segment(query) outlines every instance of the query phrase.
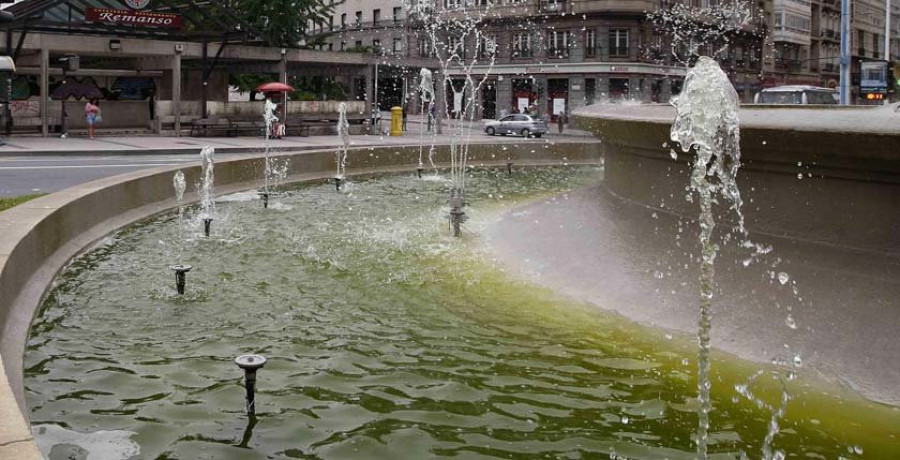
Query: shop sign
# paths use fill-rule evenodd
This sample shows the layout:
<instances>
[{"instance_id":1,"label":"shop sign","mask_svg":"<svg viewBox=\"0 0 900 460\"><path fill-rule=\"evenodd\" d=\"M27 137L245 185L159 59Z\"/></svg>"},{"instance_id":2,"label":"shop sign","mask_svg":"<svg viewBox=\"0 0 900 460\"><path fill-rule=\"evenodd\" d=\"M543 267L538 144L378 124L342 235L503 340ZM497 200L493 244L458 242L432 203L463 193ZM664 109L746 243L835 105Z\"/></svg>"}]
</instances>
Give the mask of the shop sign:
<instances>
[{"instance_id":1,"label":"shop sign","mask_svg":"<svg viewBox=\"0 0 900 460\"><path fill-rule=\"evenodd\" d=\"M622 67L614 66L612 67L611 68L611 72L618 72L625 73L629 72L629 68L627 67Z\"/></svg>"},{"instance_id":2,"label":"shop sign","mask_svg":"<svg viewBox=\"0 0 900 460\"><path fill-rule=\"evenodd\" d=\"M121 10L97 8L87 8L85 14L85 20L89 22L95 22L119 25L130 25L154 28L182 28L182 22L181 16L173 14L145 12Z\"/></svg>"},{"instance_id":3,"label":"shop sign","mask_svg":"<svg viewBox=\"0 0 900 460\"><path fill-rule=\"evenodd\" d=\"M135 10L139 10L143 9L148 6L151 0L124 0L125 4L129 7Z\"/></svg>"}]
</instances>

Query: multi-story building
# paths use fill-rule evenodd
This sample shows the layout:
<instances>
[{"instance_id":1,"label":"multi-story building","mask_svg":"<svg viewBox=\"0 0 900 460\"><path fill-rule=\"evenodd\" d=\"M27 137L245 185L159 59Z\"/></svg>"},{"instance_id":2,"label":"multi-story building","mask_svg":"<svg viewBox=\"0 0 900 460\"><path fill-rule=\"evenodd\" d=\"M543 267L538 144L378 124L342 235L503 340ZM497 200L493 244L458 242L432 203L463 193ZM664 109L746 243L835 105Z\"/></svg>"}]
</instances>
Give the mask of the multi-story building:
<instances>
[{"instance_id":1,"label":"multi-story building","mask_svg":"<svg viewBox=\"0 0 900 460\"><path fill-rule=\"evenodd\" d=\"M506 111L536 106L540 112L553 114L602 100L631 99L643 101L667 101L672 93L678 93L686 66L672 57L672 42L647 19L647 12L681 3L702 8L722 3L712 0L430 0L434 2L433 14L480 16L480 43L465 43L461 48L466 57L480 60L472 69L473 77L486 79L476 95L480 117L494 117ZM715 54L745 102L763 87L790 84L805 84L836 87L839 76L840 32L840 0L747 0L753 18L743 32L730 35L725 42L703 44L701 54ZM379 104L383 109L414 99L418 70L404 67L404 58L435 58L435 50L418 17L405 11L404 0L347 0L335 6L335 12L328 25L319 29L319 48L336 51L376 53L385 57L377 79ZM852 43L855 70L860 59L884 59L884 0L853 0ZM895 0L892 39L895 60L900 54L900 0ZM488 57L486 41L496 45L496 52ZM443 45L453 44L454 35L439 39ZM461 70L449 70L450 77L460 77Z\"/></svg>"},{"instance_id":2,"label":"multi-story building","mask_svg":"<svg viewBox=\"0 0 900 460\"><path fill-rule=\"evenodd\" d=\"M772 11L768 19L772 29L771 37L773 58L764 69L764 79L767 86L786 84L806 84L836 88L839 82L841 29L841 0L772 0ZM891 55L885 57L885 0L854 0L851 4L850 40L852 61L851 71L854 75L853 98L857 98L859 65L860 60L882 60L895 61L900 60L900 2L895 0L892 5L891 31L890 35Z\"/></svg>"}]
</instances>

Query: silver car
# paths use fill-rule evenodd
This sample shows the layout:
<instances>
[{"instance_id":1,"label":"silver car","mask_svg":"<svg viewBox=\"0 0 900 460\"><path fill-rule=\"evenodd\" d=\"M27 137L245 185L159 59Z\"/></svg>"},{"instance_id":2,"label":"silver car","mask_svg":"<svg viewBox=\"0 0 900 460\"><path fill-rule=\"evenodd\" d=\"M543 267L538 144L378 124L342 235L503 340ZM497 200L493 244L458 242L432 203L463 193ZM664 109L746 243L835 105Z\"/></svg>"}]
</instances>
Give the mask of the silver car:
<instances>
[{"instance_id":1,"label":"silver car","mask_svg":"<svg viewBox=\"0 0 900 460\"><path fill-rule=\"evenodd\" d=\"M521 114L513 114L497 120L485 122L485 133L489 135L494 135L499 134L503 135L510 134L518 134L527 137L540 137L549 131L548 126L546 122L529 115Z\"/></svg>"}]
</instances>

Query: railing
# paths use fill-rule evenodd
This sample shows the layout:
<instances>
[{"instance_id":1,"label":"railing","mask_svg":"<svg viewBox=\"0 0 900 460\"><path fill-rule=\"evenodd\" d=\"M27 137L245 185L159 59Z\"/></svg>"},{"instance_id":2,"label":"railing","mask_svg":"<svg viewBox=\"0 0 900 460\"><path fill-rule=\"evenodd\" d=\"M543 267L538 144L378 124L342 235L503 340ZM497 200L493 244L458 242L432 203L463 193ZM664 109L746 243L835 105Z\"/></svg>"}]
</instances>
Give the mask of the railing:
<instances>
[{"instance_id":1,"label":"railing","mask_svg":"<svg viewBox=\"0 0 900 460\"><path fill-rule=\"evenodd\" d=\"M567 5L565 1L559 0L541 0L538 5L539 12L544 13L565 13L567 10Z\"/></svg>"},{"instance_id":2,"label":"railing","mask_svg":"<svg viewBox=\"0 0 900 460\"><path fill-rule=\"evenodd\" d=\"M569 47L564 47L562 48L549 48L547 52L547 57L553 59L563 59L569 57Z\"/></svg>"},{"instance_id":3,"label":"railing","mask_svg":"<svg viewBox=\"0 0 900 460\"><path fill-rule=\"evenodd\" d=\"M802 61L795 59L775 59L775 68L779 70L798 71L802 68Z\"/></svg>"}]
</instances>

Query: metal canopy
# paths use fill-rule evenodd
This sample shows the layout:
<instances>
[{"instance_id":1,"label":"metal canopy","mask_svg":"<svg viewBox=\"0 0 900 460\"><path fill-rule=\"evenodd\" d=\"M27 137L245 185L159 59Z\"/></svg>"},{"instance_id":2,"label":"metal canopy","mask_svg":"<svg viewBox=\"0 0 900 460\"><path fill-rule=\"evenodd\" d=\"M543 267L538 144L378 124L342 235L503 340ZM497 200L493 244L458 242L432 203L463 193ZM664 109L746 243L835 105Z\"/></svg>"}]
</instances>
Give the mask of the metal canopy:
<instances>
[{"instance_id":1,"label":"metal canopy","mask_svg":"<svg viewBox=\"0 0 900 460\"><path fill-rule=\"evenodd\" d=\"M265 43L265 35L258 26L241 19L221 0L154 0L145 8L137 11L141 13L157 13L176 14L182 18L182 28L157 28L137 25L109 24L86 21L85 16L88 8L131 11L121 0L24 0L4 10L15 15L13 21L0 24L0 30L76 34L105 35L117 37L127 37L200 42Z\"/></svg>"}]
</instances>

